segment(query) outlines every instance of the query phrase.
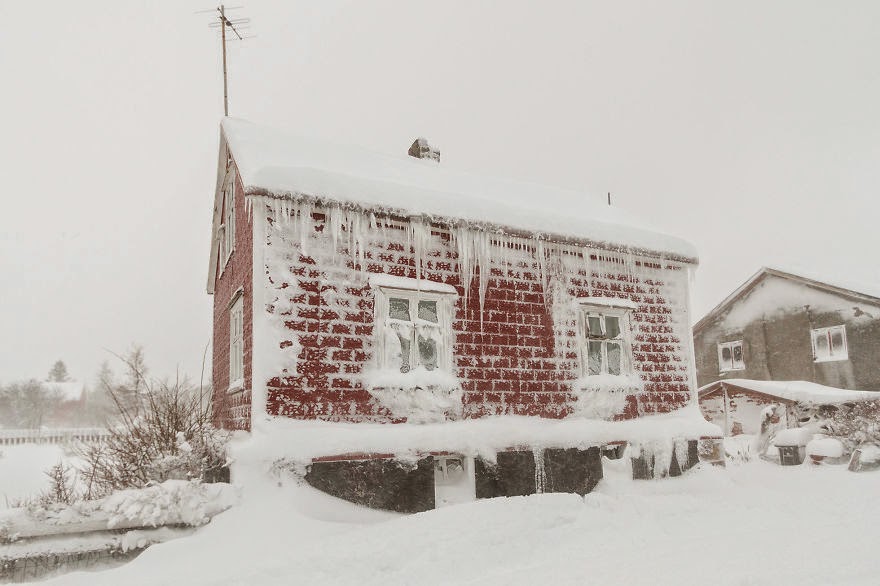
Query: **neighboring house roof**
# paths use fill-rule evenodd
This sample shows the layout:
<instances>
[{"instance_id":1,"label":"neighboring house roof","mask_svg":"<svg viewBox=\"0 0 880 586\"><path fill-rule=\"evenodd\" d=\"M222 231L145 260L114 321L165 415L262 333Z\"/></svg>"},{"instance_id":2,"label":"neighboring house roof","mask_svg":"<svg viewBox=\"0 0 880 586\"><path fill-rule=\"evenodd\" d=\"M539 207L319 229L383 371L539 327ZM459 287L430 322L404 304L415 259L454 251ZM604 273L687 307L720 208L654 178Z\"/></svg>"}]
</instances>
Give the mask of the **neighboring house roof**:
<instances>
[{"instance_id":1,"label":"neighboring house roof","mask_svg":"<svg viewBox=\"0 0 880 586\"><path fill-rule=\"evenodd\" d=\"M84 391L84 383L73 381L68 382L47 382L43 383L45 387L51 391L59 393L64 401L79 401L82 399Z\"/></svg>"},{"instance_id":2,"label":"neighboring house roof","mask_svg":"<svg viewBox=\"0 0 880 586\"><path fill-rule=\"evenodd\" d=\"M696 263L696 249L689 242L656 230L617 207L600 204L579 192L452 171L431 160L381 154L364 149L300 137L238 119L224 118L221 125L221 168L225 160L224 143L231 149L246 194L281 198L313 200L323 204L333 203L405 217L414 214L423 214L433 221L449 225L468 225L502 233L537 233L558 241L587 241L600 246L646 253ZM223 183L218 176L218 190Z\"/></svg>"},{"instance_id":3,"label":"neighboring house roof","mask_svg":"<svg viewBox=\"0 0 880 586\"><path fill-rule=\"evenodd\" d=\"M726 387L753 392L790 403L801 402L806 402L818 404L834 404L863 401L880 400L880 392L840 389L806 381L770 381L743 379L726 379L710 383L700 388L698 392L700 400L722 391Z\"/></svg>"},{"instance_id":4,"label":"neighboring house roof","mask_svg":"<svg viewBox=\"0 0 880 586\"><path fill-rule=\"evenodd\" d=\"M696 333L734 303L756 287L761 281L772 276L800 283L806 286L838 295L856 301L880 305L880 288L862 284L858 285L850 283L846 284L836 280L832 282L820 280L815 276L807 276L799 268L795 274L789 270L764 266L754 274L750 278L710 311L694 325L693 330Z\"/></svg>"}]
</instances>

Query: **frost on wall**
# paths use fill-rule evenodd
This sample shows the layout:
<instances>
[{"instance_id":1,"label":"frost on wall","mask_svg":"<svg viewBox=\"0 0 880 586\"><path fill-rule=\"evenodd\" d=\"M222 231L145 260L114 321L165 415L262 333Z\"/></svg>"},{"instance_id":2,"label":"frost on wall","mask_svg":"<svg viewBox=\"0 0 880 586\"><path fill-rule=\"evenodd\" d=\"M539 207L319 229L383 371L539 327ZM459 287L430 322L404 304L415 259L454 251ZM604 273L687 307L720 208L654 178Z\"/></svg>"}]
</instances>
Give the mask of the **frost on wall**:
<instances>
[{"instance_id":1,"label":"frost on wall","mask_svg":"<svg viewBox=\"0 0 880 586\"><path fill-rule=\"evenodd\" d=\"M273 323L279 366L268 386L273 413L294 417L349 421L419 421L500 414L613 418L626 413L664 411L686 404L690 391L687 300L688 265L622 251L596 251L579 245L544 241L542 234L527 236L491 232L476 224L439 226L426 217L394 218L334 204L319 206L312 201L253 196L265 203L270 215L267 231L267 310ZM582 377L576 299L585 297L611 297L630 301L632 317L628 325L633 352L629 377ZM379 272L385 277L449 287L456 295L448 310L452 328L444 330L412 313L407 320L381 313L389 308L377 304L379 286L370 281ZM404 340L431 342L438 354L450 353L450 363L434 370L413 363L408 373L382 353L402 354Z\"/></svg>"},{"instance_id":2,"label":"frost on wall","mask_svg":"<svg viewBox=\"0 0 880 586\"><path fill-rule=\"evenodd\" d=\"M572 393L576 399L573 409L575 415L593 419L611 419L624 413L628 400L635 398L644 391L644 383L638 375L634 374L610 375L606 374L582 377L574 383Z\"/></svg>"}]
</instances>

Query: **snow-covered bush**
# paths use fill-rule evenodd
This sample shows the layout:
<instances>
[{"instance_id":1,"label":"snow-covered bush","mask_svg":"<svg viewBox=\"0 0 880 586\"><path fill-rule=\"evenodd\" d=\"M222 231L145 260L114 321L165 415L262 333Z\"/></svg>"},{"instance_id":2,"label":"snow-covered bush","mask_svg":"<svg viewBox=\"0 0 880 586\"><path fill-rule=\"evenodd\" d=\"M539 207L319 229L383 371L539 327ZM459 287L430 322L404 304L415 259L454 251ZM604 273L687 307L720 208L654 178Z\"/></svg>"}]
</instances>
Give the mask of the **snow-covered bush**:
<instances>
[{"instance_id":1,"label":"snow-covered bush","mask_svg":"<svg viewBox=\"0 0 880 586\"><path fill-rule=\"evenodd\" d=\"M211 422L210 408L196 388L182 380L173 384L155 383L147 385L135 410L128 401L116 401L119 413L116 423L109 427L110 435L104 442L85 446L80 455L86 462L81 472L86 498L101 497L115 490L144 487L171 479L189 480L200 479L223 468L226 462L225 448L228 437L227 432L214 428Z\"/></svg>"},{"instance_id":2,"label":"snow-covered bush","mask_svg":"<svg viewBox=\"0 0 880 586\"><path fill-rule=\"evenodd\" d=\"M846 454L850 454L862 444L880 444L880 401L867 401L842 404L830 413L825 414L825 418L820 425L821 431L830 437L838 439L844 446Z\"/></svg>"}]
</instances>

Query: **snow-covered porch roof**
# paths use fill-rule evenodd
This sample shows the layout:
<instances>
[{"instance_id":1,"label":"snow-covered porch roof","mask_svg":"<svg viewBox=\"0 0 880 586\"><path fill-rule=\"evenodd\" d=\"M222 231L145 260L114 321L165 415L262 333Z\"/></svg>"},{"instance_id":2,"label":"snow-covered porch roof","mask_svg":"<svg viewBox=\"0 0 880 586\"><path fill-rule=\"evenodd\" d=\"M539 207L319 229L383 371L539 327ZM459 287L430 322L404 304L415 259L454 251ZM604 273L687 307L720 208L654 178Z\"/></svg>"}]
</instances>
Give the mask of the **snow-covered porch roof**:
<instances>
[{"instance_id":1,"label":"snow-covered porch roof","mask_svg":"<svg viewBox=\"0 0 880 586\"><path fill-rule=\"evenodd\" d=\"M880 392L842 389L822 385L806 381L767 381L744 379L726 379L707 384L699 389L699 398L702 399L723 392L726 388L754 393L765 396L769 399L791 404L799 402L830 405L851 402L880 400Z\"/></svg>"},{"instance_id":2,"label":"snow-covered porch roof","mask_svg":"<svg viewBox=\"0 0 880 586\"><path fill-rule=\"evenodd\" d=\"M534 184L480 176L447 169L433 161L376 153L365 149L304 138L234 118L224 118L221 125L221 161L225 161L225 150L232 152L246 195L309 201L323 205L335 204L405 218L412 215L422 215L432 222L448 226L466 225L500 234L537 235L546 240L590 244L602 249L627 251L691 263L697 263L696 249L683 239L663 233L618 207L605 205L584 193Z\"/></svg>"}]
</instances>

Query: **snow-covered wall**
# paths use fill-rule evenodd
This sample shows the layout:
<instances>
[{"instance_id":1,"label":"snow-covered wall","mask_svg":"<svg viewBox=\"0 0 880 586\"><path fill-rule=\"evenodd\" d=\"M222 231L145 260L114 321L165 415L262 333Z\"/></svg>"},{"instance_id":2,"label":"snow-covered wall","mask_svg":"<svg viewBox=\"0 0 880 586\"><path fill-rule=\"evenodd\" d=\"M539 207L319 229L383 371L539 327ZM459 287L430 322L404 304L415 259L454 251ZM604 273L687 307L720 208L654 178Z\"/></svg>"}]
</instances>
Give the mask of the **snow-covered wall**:
<instances>
[{"instance_id":1,"label":"snow-covered wall","mask_svg":"<svg viewBox=\"0 0 880 586\"><path fill-rule=\"evenodd\" d=\"M219 253L213 260L217 264L213 298L213 332L212 355L213 411L215 423L229 429L250 429L252 374L252 339L253 265L253 225L246 208L243 188L236 173L234 205L235 215L235 246L228 260L221 259ZM244 309L243 331L244 347L244 383L240 388L230 389L230 305L236 295L241 295ZM228 202L223 201L221 214L225 215L225 207Z\"/></svg>"},{"instance_id":2,"label":"snow-covered wall","mask_svg":"<svg viewBox=\"0 0 880 586\"><path fill-rule=\"evenodd\" d=\"M803 380L839 388L880 391L880 310L880 304L871 303L780 276L766 275L755 286L734 300L714 317L702 320L694 332L699 386L704 386L714 381L735 378L784 381ZM816 360L813 355L811 330L836 326L845 326L847 357L839 360ZM723 371L719 368L718 343L742 341L742 369Z\"/></svg>"},{"instance_id":3,"label":"snow-covered wall","mask_svg":"<svg viewBox=\"0 0 880 586\"><path fill-rule=\"evenodd\" d=\"M577 405L583 398L577 329L577 298L617 298L633 308L630 323L634 375L613 377L603 385L608 389L636 393L619 406L628 415L667 411L687 404L693 387L688 308L689 264L631 254L550 243L536 238L497 235L461 227L446 231L419 218L393 220L359 211L260 197L258 209L269 209L266 221L265 300L268 324L264 346L274 348L271 371L266 373L266 402L268 413L296 418L357 422L399 422L408 418L368 385L377 371L377 334L387 326L376 321L375 291L369 276L380 274L447 284L456 291L449 339L451 360L448 373L436 383L446 391L437 405L423 404L436 393L402 402L452 417L476 417L499 414L526 415L559 418L580 412L595 412L597 405ZM460 409L450 409L450 398L461 402Z\"/></svg>"}]
</instances>

